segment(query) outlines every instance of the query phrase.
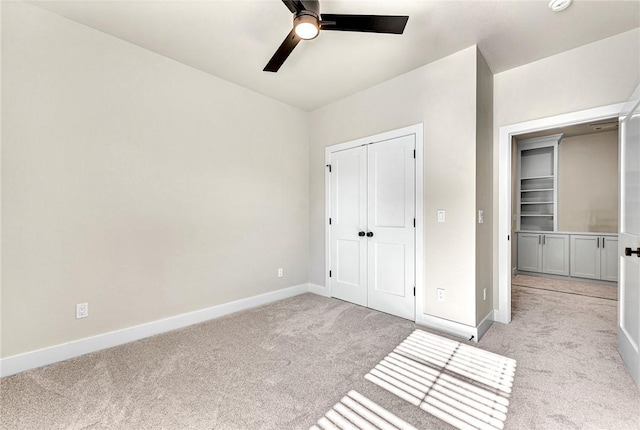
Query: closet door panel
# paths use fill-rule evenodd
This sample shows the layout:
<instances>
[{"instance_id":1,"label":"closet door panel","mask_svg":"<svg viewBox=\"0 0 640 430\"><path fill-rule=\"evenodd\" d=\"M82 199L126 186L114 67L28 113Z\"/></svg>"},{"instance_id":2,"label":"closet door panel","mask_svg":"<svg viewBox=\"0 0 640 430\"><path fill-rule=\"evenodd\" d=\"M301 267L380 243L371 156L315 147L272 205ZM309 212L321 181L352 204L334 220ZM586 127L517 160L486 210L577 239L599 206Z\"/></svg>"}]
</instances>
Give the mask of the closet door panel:
<instances>
[{"instance_id":1,"label":"closet door panel","mask_svg":"<svg viewBox=\"0 0 640 430\"><path fill-rule=\"evenodd\" d=\"M413 320L415 319L415 301L414 296L415 274L415 230L414 226L415 206L415 161L414 157L415 137L411 135L368 145L368 230L372 235L368 239L368 307Z\"/></svg>"},{"instance_id":2,"label":"closet door panel","mask_svg":"<svg viewBox=\"0 0 640 430\"><path fill-rule=\"evenodd\" d=\"M366 237L359 236L359 232L366 230L367 218L367 167L366 148L359 147L332 154L331 163L333 171L331 177L331 265L332 269L331 284L332 296L344 300L367 307L367 244Z\"/></svg>"}]
</instances>

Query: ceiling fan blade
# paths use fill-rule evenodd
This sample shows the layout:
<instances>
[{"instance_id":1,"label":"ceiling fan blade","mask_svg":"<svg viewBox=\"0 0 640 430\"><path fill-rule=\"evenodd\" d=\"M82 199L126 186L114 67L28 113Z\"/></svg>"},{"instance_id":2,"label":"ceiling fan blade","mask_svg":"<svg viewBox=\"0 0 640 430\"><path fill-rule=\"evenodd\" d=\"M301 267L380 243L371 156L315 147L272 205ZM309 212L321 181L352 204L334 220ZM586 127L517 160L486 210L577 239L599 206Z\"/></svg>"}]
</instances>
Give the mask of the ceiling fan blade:
<instances>
[{"instance_id":1,"label":"ceiling fan blade","mask_svg":"<svg viewBox=\"0 0 640 430\"><path fill-rule=\"evenodd\" d=\"M321 14L322 21L321 26L322 30L350 31L359 32L389 33L394 34L402 34L404 30L409 17L405 16L371 15L352 15L330 14Z\"/></svg>"},{"instance_id":2,"label":"ceiling fan blade","mask_svg":"<svg viewBox=\"0 0 640 430\"><path fill-rule=\"evenodd\" d=\"M302 39L296 35L294 30L292 30L287 36L270 60L263 70L264 71L273 72L277 72L296 46Z\"/></svg>"},{"instance_id":3,"label":"ceiling fan blade","mask_svg":"<svg viewBox=\"0 0 640 430\"><path fill-rule=\"evenodd\" d=\"M301 0L282 0L283 2L292 13L296 13L302 11L306 9Z\"/></svg>"}]
</instances>

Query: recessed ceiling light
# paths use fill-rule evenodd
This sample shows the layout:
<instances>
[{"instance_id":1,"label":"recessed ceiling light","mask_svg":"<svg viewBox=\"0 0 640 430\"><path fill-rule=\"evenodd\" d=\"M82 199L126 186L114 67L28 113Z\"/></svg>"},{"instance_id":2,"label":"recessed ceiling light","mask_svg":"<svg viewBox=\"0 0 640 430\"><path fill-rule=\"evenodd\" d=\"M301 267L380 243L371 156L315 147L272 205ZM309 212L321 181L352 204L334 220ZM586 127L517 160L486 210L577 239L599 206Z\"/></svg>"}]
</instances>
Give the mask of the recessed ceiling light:
<instances>
[{"instance_id":1,"label":"recessed ceiling light","mask_svg":"<svg viewBox=\"0 0 640 430\"><path fill-rule=\"evenodd\" d=\"M571 4L573 0L550 0L548 4L548 7L555 12L559 12L564 10L568 8Z\"/></svg>"}]
</instances>

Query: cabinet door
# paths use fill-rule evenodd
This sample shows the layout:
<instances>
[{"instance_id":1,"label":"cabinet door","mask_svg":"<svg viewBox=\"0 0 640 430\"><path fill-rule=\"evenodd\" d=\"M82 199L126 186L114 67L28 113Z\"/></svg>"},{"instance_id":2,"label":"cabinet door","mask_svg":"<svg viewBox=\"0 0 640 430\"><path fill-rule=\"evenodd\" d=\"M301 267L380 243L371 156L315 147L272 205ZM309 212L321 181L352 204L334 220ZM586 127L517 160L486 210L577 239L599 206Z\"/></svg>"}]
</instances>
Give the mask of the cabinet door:
<instances>
[{"instance_id":1,"label":"cabinet door","mask_svg":"<svg viewBox=\"0 0 640 430\"><path fill-rule=\"evenodd\" d=\"M544 234L542 240L542 272L544 273L565 276L569 276L569 241L567 235L555 234Z\"/></svg>"},{"instance_id":2,"label":"cabinet door","mask_svg":"<svg viewBox=\"0 0 640 430\"><path fill-rule=\"evenodd\" d=\"M599 247L601 239L599 236L581 235L571 235L571 276L585 278L596 279L600 279L600 249Z\"/></svg>"},{"instance_id":3,"label":"cabinet door","mask_svg":"<svg viewBox=\"0 0 640 430\"><path fill-rule=\"evenodd\" d=\"M603 236L601 239L601 279L607 281L617 282L618 278L618 241L617 236Z\"/></svg>"},{"instance_id":4,"label":"cabinet door","mask_svg":"<svg viewBox=\"0 0 640 430\"><path fill-rule=\"evenodd\" d=\"M542 268L541 253L541 235L530 233L518 233L518 270L522 271L537 272L541 272Z\"/></svg>"}]
</instances>

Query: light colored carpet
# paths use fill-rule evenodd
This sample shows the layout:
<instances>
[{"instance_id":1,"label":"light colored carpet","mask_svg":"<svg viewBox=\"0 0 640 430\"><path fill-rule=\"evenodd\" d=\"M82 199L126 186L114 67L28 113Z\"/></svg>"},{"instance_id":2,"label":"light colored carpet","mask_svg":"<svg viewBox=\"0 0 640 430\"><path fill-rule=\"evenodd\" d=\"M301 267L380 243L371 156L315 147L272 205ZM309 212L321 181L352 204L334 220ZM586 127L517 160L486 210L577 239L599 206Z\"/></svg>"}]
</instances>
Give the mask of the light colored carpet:
<instances>
[{"instance_id":1,"label":"light colored carpet","mask_svg":"<svg viewBox=\"0 0 640 430\"><path fill-rule=\"evenodd\" d=\"M453 429L450 425L365 379L365 375L417 327L412 322L333 299L306 294L283 301L17 375L0 380L0 429L308 429L348 393L353 390L419 429ZM616 301L566 294L558 301L559 292L513 287L513 322L508 325L494 324L479 344L483 349L518 360L505 429L640 429L640 397L615 348Z\"/></svg>"},{"instance_id":2,"label":"light colored carpet","mask_svg":"<svg viewBox=\"0 0 640 430\"><path fill-rule=\"evenodd\" d=\"M369 430L373 429L394 430L417 430L415 427L353 390L352 390L337 403L322 417L318 420L317 425L311 426L310 430L338 430L342 429L357 430Z\"/></svg>"},{"instance_id":3,"label":"light colored carpet","mask_svg":"<svg viewBox=\"0 0 640 430\"><path fill-rule=\"evenodd\" d=\"M612 300L617 300L618 290L616 286L598 284L573 280L554 279L544 277L521 275L512 276L512 285L535 288L572 294L601 298Z\"/></svg>"},{"instance_id":4,"label":"light colored carpet","mask_svg":"<svg viewBox=\"0 0 640 430\"><path fill-rule=\"evenodd\" d=\"M473 347L420 330L416 330L399 345L366 375L366 379L461 430L472 428L489 430L502 429L506 418L516 365L514 360Z\"/></svg>"}]
</instances>

